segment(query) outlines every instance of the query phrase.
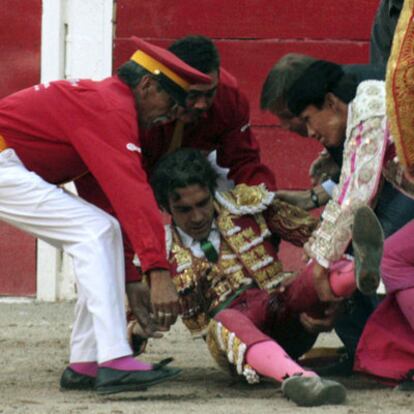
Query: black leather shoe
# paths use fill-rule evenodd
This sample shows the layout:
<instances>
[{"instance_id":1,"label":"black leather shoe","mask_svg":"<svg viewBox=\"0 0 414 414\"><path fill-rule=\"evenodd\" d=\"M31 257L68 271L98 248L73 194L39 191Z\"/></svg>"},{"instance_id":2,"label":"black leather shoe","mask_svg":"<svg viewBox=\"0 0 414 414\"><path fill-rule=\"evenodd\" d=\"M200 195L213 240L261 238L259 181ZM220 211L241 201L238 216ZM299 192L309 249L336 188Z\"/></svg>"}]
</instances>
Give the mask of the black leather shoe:
<instances>
[{"instance_id":1,"label":"black leather shoe","mask_svg":"<svg viewBox=\"0 0 414 414\"><path fill-rule=\"evenodd\" d=\"M64 371L61 377L60 382L60 386L61 390L90 390L94 389L95 385L95 378L86 375L80 374L76 372L69 367L67 367Z\"/></svg>"},{"instance_id":2,"label":"black leather shoe","mask_svg":"<svg viewBox=\"0 0 414 414\"><path fill-rule=\"evenodd\" d=\"M404 381L394 388L396 391L400 391L413 393L414 391L414 382L412 381Z\"/></svg>"},{"instance_id":3,"label":"black leather shoe","mask_svg":"<svg viewBox=\"0 0 414 414\"><path fill-rule=\"evenodd\" d=\"M410 392L410 393L414 392L414 369L410 369L403 378L399 385L397 385L394 389L398 391Z\"/></svg>"},{"instance_id":4,"label":"black leather shoe","mask_svg":"<svg viewBox=\"0 0 414 414\"><path fill-rule=\"evenodd\" d=\"M129 391L141 391L145 390L150 386L166 381L179 375L182 369L168 367L158 364L157 363L151 371L126 371L103 367L98 369L98 373L95 385L96 392L100 395L110 394Z\"/></svg>"}]
</instances>

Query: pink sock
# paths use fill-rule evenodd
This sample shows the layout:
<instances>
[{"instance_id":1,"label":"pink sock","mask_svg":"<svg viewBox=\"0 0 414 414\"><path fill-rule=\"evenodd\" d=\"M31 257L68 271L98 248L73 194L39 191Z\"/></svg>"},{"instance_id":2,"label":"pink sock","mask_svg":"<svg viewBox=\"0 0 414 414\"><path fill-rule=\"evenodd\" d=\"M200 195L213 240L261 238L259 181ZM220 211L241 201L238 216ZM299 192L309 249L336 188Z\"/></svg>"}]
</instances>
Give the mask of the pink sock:
<instances>
[{"instance_id":1,"label":"pink sock","mask_svg":"<svg viewBox=\"0 0 414 414\"><path fill-rule=\"evenodd\" d=\"M69 367L74 371L79 374L84 375L91 377L96 377L97 373L98 366L96 362L78 362L76 363L70 363Z\"/></svg>"},{"instance_id":2,"label":"pink sock","mask_svg":"<svg viewBox=\"0 0 414 414\"><path fill-rule=\"evenodd\" d=\"M252 345L247 352L246 361L255 371L264 376L269 377L281 382L287 377L295 375L312 376L317 376L315 372L305 370L289 357L286 353L276 342L269 340Z\"/></svg>"},{"instance_id":3,"label":"pink sock","mask_svg":"<svg viewBox=\"0 0 414 414\"><path fill-rule=\"evenodd\" d=\"M399 307L409 323L412 329L414 330L414 288L409 288L407 289L401 290L396 293L396 297Z\"/></svg>"},{"instance_id":4,"label":"pink sock","mask_svg":"<svg viewBox=\"0 0 414 414\"><path fill-rule=\"evenodd\" d=\"M354 270L354 262L350 261L342 261L337 262L331 267L329 279L331 288L334 294L339 297L348 297L352 295L356 288L356 284Z\"/></svg>"},{"instance_id":5,"label":"pink sock","mask_svg":"<svg viewBox=\"0 0 414 414\"><path fill-rule=\"evenodd\" d=\"M127 356L111 360L110 360L100 364L99 367L103 367L110 368L123 371L148 371L154 368L152 365L138 360L130 356Z\"/></svg>"}]
</instances>

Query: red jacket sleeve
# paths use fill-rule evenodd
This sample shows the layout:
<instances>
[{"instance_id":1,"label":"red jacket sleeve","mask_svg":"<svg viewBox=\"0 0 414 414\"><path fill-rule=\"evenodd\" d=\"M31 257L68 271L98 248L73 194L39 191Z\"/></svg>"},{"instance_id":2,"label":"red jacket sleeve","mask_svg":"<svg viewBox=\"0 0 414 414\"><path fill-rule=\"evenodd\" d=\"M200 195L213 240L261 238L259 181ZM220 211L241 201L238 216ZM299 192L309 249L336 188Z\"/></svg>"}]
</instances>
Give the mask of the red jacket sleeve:
<instances>
[{"instance_id":1,"label":"red jacket sleeve","mask_svg":"<svg viewBox=\"0 0 414 414\"><path fill-rule=\"evenodd\" d=\"M227 117L228 122L225 130L220 137L220 141L217 153L217 161L220 166L230 169L229 178L235 181L236 184L243 183L254 185L264 183L268 189L272 191L276 190L276 185L274 176L271 170L261 162L260 155L260 148L251 128L250 123L250 111L248 102L246 98L242 93L238 92L232 99ZM221 110L226 110L222 107Z\"/></svg>"},{"instance_id":2,"label":"red jacket sleeve","mask_svg":"<svg viewBox=\"0 0 414 414\"><path fill-rule=\"evenodd\" d=\"M168 262L166 258L164 229L161 215L143 169L136 127L136 113L132 122L130 115L126 115L119 111L104 110L92 116L87 116L76 123L77 128L71 132L71 141L106 196L133 247L140 258L143 272L153 269L168 269Z\"/></svg>"}]
</instances>

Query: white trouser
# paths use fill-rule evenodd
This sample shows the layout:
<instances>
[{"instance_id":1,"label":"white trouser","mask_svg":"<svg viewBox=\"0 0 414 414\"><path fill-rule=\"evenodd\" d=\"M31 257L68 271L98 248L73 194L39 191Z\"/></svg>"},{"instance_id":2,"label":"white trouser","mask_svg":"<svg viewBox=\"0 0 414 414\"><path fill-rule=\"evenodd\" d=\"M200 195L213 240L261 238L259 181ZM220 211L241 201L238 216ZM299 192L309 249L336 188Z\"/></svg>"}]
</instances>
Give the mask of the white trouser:
<instances>
[{"instance_id":1,"label":"white trouser","mask_svg":"<svg viewBox=\"0 0 414 414\"><path fill-rule=\"evenodd\" d=\"M78 293L78 300L75 310L75 318L71 341L71 362L92 361L101 362L131 354L126 335L124 261L122 238L119 223L113 217L82 199L46 182L36 174L27 170L12 149L7 149L0 153L0 219L37 237L64 251L72 257Z\"/></svg>"}]
</instances>

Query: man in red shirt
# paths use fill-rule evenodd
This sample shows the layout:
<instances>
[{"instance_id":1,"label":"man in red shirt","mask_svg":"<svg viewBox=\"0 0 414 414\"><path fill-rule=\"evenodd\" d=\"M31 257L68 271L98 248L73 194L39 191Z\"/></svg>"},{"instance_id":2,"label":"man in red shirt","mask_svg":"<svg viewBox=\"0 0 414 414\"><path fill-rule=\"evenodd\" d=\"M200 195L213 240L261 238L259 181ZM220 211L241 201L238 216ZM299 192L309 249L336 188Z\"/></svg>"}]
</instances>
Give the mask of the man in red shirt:
<instances>
[{"instance_id":1,"label":"man in red shirt","mask_svg":"<svg viewBox=\"0 0 414 414\"><path fill-rule=\"evenodd\" d=\"M73 258L78 294L71 344L70 366L64 372L60 383L63 388L91 388L94 384L99 394L141 389L177 375L179 370L158 365L154 366L134 359L126 337L126 325L124 309L125 286L124 273L124 255L120 225L125 232L125 237L142 259L143 267L151 279L153 308L162 325L168 326L176 320L179 308L176 291L171 283L166 256L162 221L142 166L141 143L137 125L147 127L176 118L176 104L184 104L190 85L211 82L208 77L192 68L167 51L135 38L137 50L128 62L120 68L118 75L97 82L89 80L57 81L22 90L0 101L0 219L34 235L63 250ZM89 202L66 192L57 185L77 178L89 172L94 176L101 192L91 192L90 200L99 206L104 196L119 221ZM133 311L140 298L140 292L130 288L127 292Z\"/></svg>"},{"instance_id":2,"label":"man in red shirt","mask_svg":"<svg viewBox=\"0 0 414 414\"><path fill-rule=\"evenodd\" d=\"M242 183L253 185L264 183L269 190L276 190L275 179L270 169L261 162L259 145L250 127L250 114L248 101L239 89L236 79L228 72L220 66L220 58L214 44L209 38L202 36L188 36L174 42L168 49L180 59L197 70L208 75L212 79L208 84L200 83L191 85L183 108L179 109L178 120L147 129L139 128L144 167L149 175L161 157L181 147L189 147L199 149L206 154L216 151L218 165L229 170L227 178L237 184ZM90 194L92 188L97 189L90 175L77 181L77 187L80 194ZM134 252L128 248L128 260L126 264L127 280L135 280L138 274L132 263ZM144 308L141 313L140 325L148 328L149 322ZM151 336L151 329L146 329L145 336Z\"/></svg>"},{"instance_id":3,"label":"man in red shirt","mask_svg":"<svg viewBox=\"0 0 414 414\"><path fill-rule=\"evenodd\" d=\"M152 171L153 167L162 155L181 147L190 147L199 149L206 154L216 150L218 166L229 169L228 178L236 183L245 183L251 185L264 183L269 190L275 190L275 181L272 171L261 162L259 145L255 138L250 126L250 114L248 101L239 88L236 79L228 72L220 66L220 60L216 47L210 39L202 36L188 36L174 42L168 49L186 63L209 76L213 81L209 84L196 84L191 86L186 101L185 108L178 117L177 121L158 126L142 133L142 147L144 158L144 165L148 171Z\"/></svg>"}]
</instances>

